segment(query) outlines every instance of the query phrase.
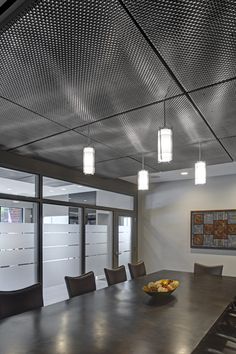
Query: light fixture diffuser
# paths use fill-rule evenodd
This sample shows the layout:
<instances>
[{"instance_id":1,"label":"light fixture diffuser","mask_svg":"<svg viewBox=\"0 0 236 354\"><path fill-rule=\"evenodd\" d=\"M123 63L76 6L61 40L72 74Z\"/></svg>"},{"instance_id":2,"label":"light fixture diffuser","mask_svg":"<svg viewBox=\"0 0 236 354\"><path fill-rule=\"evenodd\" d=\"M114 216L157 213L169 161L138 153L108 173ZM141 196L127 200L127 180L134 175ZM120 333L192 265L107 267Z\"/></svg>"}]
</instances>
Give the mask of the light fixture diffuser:
<instances>
[{"instance_id":1,"label":"light fixture diffuser","mask_svg":"<svg viewBox=\"0 0 236 354\"><path fill-rule=\"evenodd\" d=\"M149 188L149 174L147 170L146 170L143 169L138 172L138 190L148 190Z\"/></svg>"},{"instance_id":2,"label":"light fixture diffuser","mask_svg":"<svg viewBox=\"0 0 236 354\"><path fill-rule=\"evenodd\" d=\"M83 173L86 175L94 175L95 171L95 150L93 147L89 146L85 147L84 146L83 153Z\"/></svg>"},{"instance_id":3,"label":"light fixture diffuser","mask_svg":"<svg viewBox=\"0 0 236 354\"><path fill-rule=\"evenodd\" d=\"M172 130L171 128L163 127L165 128L160 128L158 131L158 162L168 162L172 161L173 155L173 137Z\"/></svg>"},{"instance_id":4,"label":"light fixture diffuser","mask_svg":"<svg viewBox=\"0 0 236 354\"><path fill-rule=\"evenodd\" d=\"M204 184L206 183L206 162L202 161L199 161L195 163L195 185Z\"/></svg>"}]
</instances>

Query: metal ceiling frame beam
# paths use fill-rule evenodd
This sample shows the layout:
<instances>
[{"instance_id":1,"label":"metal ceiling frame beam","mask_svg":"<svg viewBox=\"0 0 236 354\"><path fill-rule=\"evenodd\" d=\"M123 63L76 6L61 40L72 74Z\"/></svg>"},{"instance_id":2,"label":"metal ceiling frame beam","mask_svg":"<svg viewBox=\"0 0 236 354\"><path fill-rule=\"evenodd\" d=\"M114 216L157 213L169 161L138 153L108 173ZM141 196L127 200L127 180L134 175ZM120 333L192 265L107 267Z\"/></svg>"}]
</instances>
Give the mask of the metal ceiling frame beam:
<instances>
[{"instance_id":1,"label":"metal ceiling frame beam","mask_svg":"<svg viewBox=\"0 0 236 354\"><path fill-rule=\"evenodd\" d=\"M185 95L186 97L197 112L213 135L228 156L231 160L231 161L235 161L231 155L222 143L210 125L207 121L203 114L198 107L188 92L181 83L176 76L173 71L164 59L160 53L150 39L146 33L133 16L122 0L116 0L118 1L125 12L139 31L150 47L161 62L168 72L170 76L173 80L178 86Z\"/></svg>"},{"instance_id":2,"label":"metal ceiling frame beam","mask_svg":"<svg viewBox=\"0 0 236 354\"><path fill-rule=\"evenodd\" d=\"M39 175L42 176L53 178L73 183L105 190L113 192L135 196L137 195L137 190L136 185L123 180L97 176L84 175L81 171L71 168L64 166L22 156L11 153L4 151L0 151L0 167L12 169Z\"/></svg>"},{"instance_id":3,"label":"metal ceiling frame beam","mask_svg":"<svg viewBox=\"0 0 236 354\"><path fill-rule=\"evenodd\" d=\"M0 7L0 34L5 28L3 27L11 25L11 21L21 12L29 6L31 6L37 0L9 0Z\"/></svg>"},{"instance_id":4,"label":"metal ceiling frame beam","mask_svg":"<svg viewBox=\"0 0 236 354\"><path fill-rule=\"evenodd\" d=\"M168 72L171 77L181 90L183 93L166 98L141 106L137 107L102 118L101 119L80 125L73 128L69 128L62 124L42 115L11 100L5 97L1 96L0 97L5 100L24 109L49 121L65 129L61 132L50 135L12 148L6 151L13 151L21 147L33 144L40 141L65 133L72 131L80 135L87 136L81 132L81 133L76 130L93 124L132 112L173 99L178 97L185 96L198 113L213 135L218 142L232 161L234 160L214 131L190 95L192 93L198 91L224 83L232 81L236 79L236 77L227 79L220 82L215 83L189 91L187 91L175 75L174 73L142 28L132 15L122 0L118 0L118 1L126 13L140 32L144 38ZM12 0L11 2L12 4L5 12L0 18L0 23L1 27L8 23L10 19L10 21L15 17L22 11L28 7L34 4L36 0ZM111 147L95 139L92 139L93 141L103 145L113 150ZM132 156L128 155L124 156L138 162L141 162ZM157 170L152 167L145 164L146 166L150 167L154 170Z\"/></svg>"},{"instance_id":5,"label":"metal ceiling frame beam","mask_svg":"<svg viewBox=\"0 0 236 354\"><path fill-rule=\"evenodd\" d=\"M61 134L73 131L78 134L85 136L88 136L82 132L78 132L77 129L81 129L87 126L116 117L145 108L167 101L183 96L184 96L184 93L183 93L176 95L156 101L153 102L145 105L140 106L108 116L94 121L77 126L73 128L68 128L68 127L49 118L26 107L5 97L0 95L0 99L6 100L8 102L21 108L26 110L59 126L63 128L65 128L65 130L57 133L54 133L45 137L40 138L14 147L6 150L10 152L16 149L33 144L33 143L45 140L45 139L60 135ZM112 149L111 147L95 139L90 137L92 141L105 145L110 148Z\"/></svg>"}]
</instances>

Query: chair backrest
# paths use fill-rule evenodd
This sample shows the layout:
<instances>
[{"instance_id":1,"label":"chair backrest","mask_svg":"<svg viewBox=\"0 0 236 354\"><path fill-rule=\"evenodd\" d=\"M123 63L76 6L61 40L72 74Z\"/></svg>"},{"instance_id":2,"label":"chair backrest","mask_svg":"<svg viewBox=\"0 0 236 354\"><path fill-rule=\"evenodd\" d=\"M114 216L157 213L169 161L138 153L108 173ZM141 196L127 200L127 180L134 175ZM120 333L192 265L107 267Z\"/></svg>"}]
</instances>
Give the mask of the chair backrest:
<instances>
[{"instance_id":1,"label":"chair backrest","mask_svg":"<svg viewBox=\"0 0 236 354\"><path fill-rule=\"evenodd\" d=\"M27 311L32 310L43 307L42 284L38 283L31 286L21 289L13 291L0 291L0 317L1 319L9 316L19 314Z\"/></svg>"},{"instance_id":2,"label":"chair backrest","mask_svg":"<svg viewBox=\"0 0 236 354\"><path fill-rule=\"evenodd\" d=\"M110 269L104 268L104 270L108 285L109 286L126 281L127 279L125 267L126 266L122 265L119 267L114 269Z\"/></svg>"},{"instance_id":3,"label":"chair backrest","mask_svg":"<svg viewBox=\"0 0 236 354\"><path fill-rule=\"evenodd\" d=\"M83 274L82 275L77 277L73 277L65 276L65 280L67 288L68 294L70 298L88 293L96 290L96 284L95 279L94 272L90 271L90 272Z\"/></svg>"},{"instance_id":4,"label":"chair backrest","mask_svg":"<svg viewBox=\"0 0 236 354\"><path fill-rule=\"evenodd\" d=\"M205 274L220 276L222 275L223 267L223 265L209 266L203 265L198 263L194 263L194 274L202 275Z\"/></svg>"},{"instance_id":5,"label":"chair backrest","mask_svg":"<svg viewBox=\"0 0 236 354\"><path fill-rule=\"evenodd\" d=\"M132 279L138 278L138 277L146 275L146 270L145 265L143 261L141 261L135 264L129 263L128 264L128 265L130 273Z\"/></svg>"}]
</instances>

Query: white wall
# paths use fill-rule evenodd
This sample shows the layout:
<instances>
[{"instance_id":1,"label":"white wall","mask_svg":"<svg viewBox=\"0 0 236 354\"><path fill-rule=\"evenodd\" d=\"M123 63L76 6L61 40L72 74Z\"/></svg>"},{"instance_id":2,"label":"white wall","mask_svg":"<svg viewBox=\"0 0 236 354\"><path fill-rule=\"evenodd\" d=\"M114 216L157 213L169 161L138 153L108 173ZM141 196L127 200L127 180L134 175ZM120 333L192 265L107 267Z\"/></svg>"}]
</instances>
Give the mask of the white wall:
<instances>
[{"instance_id":1,"label":"white wall","mask_svg":"<svg viewBox=\"0 0 236 354\"><path fill-rule=\"evenodd\" d=\"M190 248L190 210L197 210L236 209L236 174L231 176L213 177L207 179L207 184L202 186L195 186L193 180L178 181L174 182L161 183L153 185L151 190L142 197L139 214L141 221L139 239L139 258L145 261L148 271L150 272L162 269L193 271L193 263L197 262L209 265L220 264L224 265L223 275L227 275L236 276L236 251L224 250L198 250Z\"/></svg>"},{"instance_id":2,"label":"white wall","mask_svg":"<svg viewBox=\"0 0 236 354\"><path fill-rule=\"evenodd\" d=\"M96 205L99 206L103 206L117 208L132 210L133 208L133 197L127 195L115 193L107 191L102 190L98 190L96 194Z\"/></svg>"}]
</instances>

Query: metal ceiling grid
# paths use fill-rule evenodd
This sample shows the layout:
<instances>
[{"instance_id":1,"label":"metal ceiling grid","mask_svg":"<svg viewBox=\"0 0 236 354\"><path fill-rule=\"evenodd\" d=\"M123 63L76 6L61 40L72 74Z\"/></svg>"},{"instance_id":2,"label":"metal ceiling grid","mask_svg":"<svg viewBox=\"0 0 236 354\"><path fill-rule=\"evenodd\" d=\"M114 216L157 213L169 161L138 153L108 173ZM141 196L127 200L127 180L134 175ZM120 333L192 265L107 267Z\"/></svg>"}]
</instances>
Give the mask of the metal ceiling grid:
<instances>
[{"instance_id":1,"label":"metal ceiling grid","mask_svg":"<svg viewBox=\"0 0 236 354\"><path fill-rule=\"evenodd\" d=\"M83 151L83 147L87 145L88 141L87 137L72 131L64 133L48 138L42 140L19 148L14 151L19 154L27 156L35 157L39 159L57 163L62 165L71 166L73 167L82 165ZM117 152L102 144L91 141L96 150L96 160L97 162L111 159L116 158L121 156Z\"/></svg>"},{"instance_id":2,"label":"metal ceiling grid","mask_svg":"<svg viewBox=\"0 0 236 354\"><path fill-rule=\"evenodd\" d=\"M1 133L0 146L1 150L11 149L17 146L22 144L26 144L31 141L37 139L43 138L51 134L59 133L63 131L64 129L58 125L28 110L18 106L6 100L0 98L0 129Z\"/></svg>"},{"instance_id":3,"label":"metal ceiling grid","mask_svg":"<svg viewBox=\"0 0 236 354\"><path fill-rule=\"evenodd\" d=\"M236 127L235 123L236 115L236 80L232 80L234 81L227 82L209 87L195 92L191 94L192 97L201 111L204 115L206 119L213 129L219 138L222 138L231 136L236 135Z\"/></svg>"},{"instance_id":4,"label":"metal ceiling grid","mask_svg":"<svg viewBox=\"0 0 236 354\"><path fill-rule=\"evenodd\" d=\"M163 169L170 170L192 166L196 160L196 143L200 141L210 150L206 152L209 164L227 162L231 159L220 143L225 144L233 154L232 148L225 139L217 141L218 137L228 136L234 112L234 88L229 84L189 93L184 91L194 89L234 77L235 73L236 40L235 27L236 2L231 0L218 1L186 0L175 2L168 0L95 0L91 1L27 0L28 7L14 20L0 32L0 78L0 95L7 97L18 105L8 116L7 122L17 120L13 130L13 124L5 140L9 143L1 149L17 147L14 152L69 166L82 166L82 149L86 142L87 128L88 124L96 147L96 173L109 177L121 177L136 174L140 167L139 161L143 152L147 153L147 162L150 172L160 167L156 162L156 155L157 131L163 120L163 103L152 104L165 98L181 95L167 102L167 121L174 129L174 160L171 164L163 165ZM19 119L20 105L31 110ZM35 119L43 120L40 129L36 123L32 124ZM0 125L3 120L0 107ZM227 122L227 129L222 126ZM222 86L222 98L220 92Z\"/></svg>"},{"instance_id":5,"label":"metal ceiling grid","mask_svg":"<svg viewBox=\"0 0 236 354\"><path fill-rule=\"evenodd\" d=\"M6 178L12 180L23 181L21 182L35 183L35 176L31 174L24 172L20 171L16 171L9 169L7 169L0 167L0 177L2 178Z\"/></svg>"},{"instance_id":6,"label":"metal ceiling grid","mask_svg":"<svg viewBox=\"0 0 236 354\"><path fill-rule=\"evenodd\" d=\"M187 145L182 145L174 146L174 150L173 161L169 163L157 163L157 151L150 152L144 155L145 164L149 165L156 169L158 172L164 171L177 170L181 169L194 167L194 163L198 160L199 154L199 144L191 144ZM231 161L228 156L216 140L212 140L210 141L206 141L201 144L201 155L203 160L209 165L229 162ZM140 155L135 155L131 157L133 157L141 162ZM235 143L236 145L236 138Z\"/></svg>"},{"instance_id":7,"label":"metal ceiling grid","mask_svg":"<svg viewBox=\"0 0 236 354\"><path fill-rule=\"evenodd\" d=\"M222 142L230 153L231 153L235 161L236 159L236 136L232 136L234 137L229 137L222 139Z\"/></svg>"},{"instance_id":8,"label":"metal ceiling grid","mask_svg":"<svg viewBox=\"0 0 236 354\"><path fill-rule=\"evenodd\" d=\"M71 128L133 108L157 101L164 98L170 84L168 96L182 93L170 77L167 71L155 55L116 0L102 0L89 2L85 0L81 1L41 0L1 35L1 63L0 72L1 80L0 95L8 98L67 127Z\"/></svg>"},{"instance_id":9,"label":"metal ceiling grid","mask_svg":"<svg viewBox=\"0 0 236 354\"><path fill-rule=\"evenodd\" d=\"M224 80L236 76L236 4L235 0L216 0L212 1L198 0L185 0L181 1L163 0L121 0L127 8L157 49L187 91Z\"/></svg>"},{"instance_id":10,"label":"metal ceiling grid","mask_svg":"<svg viewBox=\"0 0 236 354\"><path fill-rule=\"evenodd\" d=\"M124 158L96 163L96 172L97 174L105 177L116 178L127 176L136 175L138 170L140 170L142 165L141 163L133 159L128 157L124 157ZM153 168L149 168L150 173L151 172L156 172Z\"/></svg>"},{"instance_id":11,"label":"metal ceiling grid","mask_svg":"<svg viewBox=\"0 0 236 354\"><path fill-rule=\"evenodd\" d=\"M143 108L102 121L96 122L90 125L90 130L91 136L98 141L104 142L113 149L114 147L122 154L127 156L131 154L142 153L155 150L157 146L157 131L159 127L163 126L164 112L163 103L159 103L154 105ZM201 141L215 139L210 130L206 128L205 124L189 102L186 97L182 96L171 99L166 102L166 115L167 125L173 127L174 140L177 145L188 144L192 144ZM87 133L87 127L77 129L78 132Z\"/></svg>"}]
</instances>

